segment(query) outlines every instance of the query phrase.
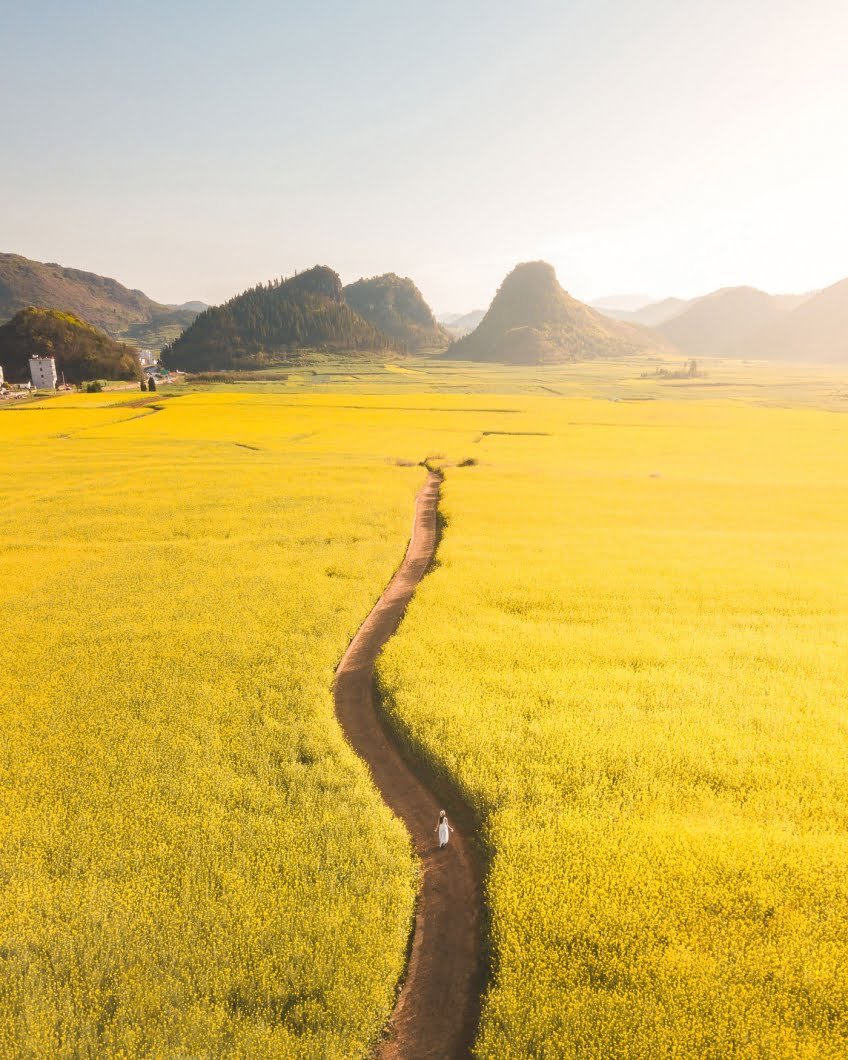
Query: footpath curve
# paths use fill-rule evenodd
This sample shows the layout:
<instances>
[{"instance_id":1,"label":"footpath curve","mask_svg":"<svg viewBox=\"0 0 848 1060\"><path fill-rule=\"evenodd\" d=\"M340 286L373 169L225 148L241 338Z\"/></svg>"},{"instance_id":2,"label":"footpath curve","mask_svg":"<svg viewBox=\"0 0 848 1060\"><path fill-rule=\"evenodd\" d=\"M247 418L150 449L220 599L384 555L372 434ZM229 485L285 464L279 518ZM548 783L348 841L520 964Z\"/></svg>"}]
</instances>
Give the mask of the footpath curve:
<instances>
[{"instance_id":1,"label":"footpath curve","mask_svg":"<svg viewBox=\"0 0 848 1060\"><path fill-rule=\"evenodd\" d=\"M406 825L422 866L413 933L404 979L384 1037L377 1049L379 1060L450 1060L470 1055L479 1015L481 972L481 880L471 841L472 812L452 797L446 807L454 830L447 848L439 851L436 830L440 802L423 763L408 763L384 723L378 710L374 667L379 652L397 628L416 587L427 572L435 554L440 477L431 472L417 497L412 535L404 561L352 641L336 672L334 691L336 715L350 744L366 763L385 802Z\"/></svg>"}]
</instances>

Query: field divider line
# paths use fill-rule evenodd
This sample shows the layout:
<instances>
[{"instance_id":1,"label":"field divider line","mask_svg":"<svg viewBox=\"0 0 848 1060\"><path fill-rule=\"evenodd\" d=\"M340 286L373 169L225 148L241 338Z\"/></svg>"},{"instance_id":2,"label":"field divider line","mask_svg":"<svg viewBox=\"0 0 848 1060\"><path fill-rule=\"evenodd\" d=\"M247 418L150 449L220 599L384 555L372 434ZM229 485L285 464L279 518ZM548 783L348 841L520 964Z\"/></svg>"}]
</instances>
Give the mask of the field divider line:
<instances>
[{"instance_id":1,"label":"field divider line","mask_svg":"<svg viewBox=\"0 0 848 1060\"><path fill-rule=\"evenodd\" d=\"M476 1035L485 973L482 940L483 908L483 866L475 840L477 825L475 813L451 783L435 773L422 756L413 754L392 729L381 706L374 667L380 651L397 629L416 588L434 562L439 535L438 508L442 475L428 467L428 478L416 498L412 532L404 560L349 645L337 669L333 689L336 715L348 741L368 766L374 782L385 802L406 826L420 864L419 888L407 963L393 1012L375 1054L382 1060L447 1060L469 1056ZM447 847L439 850L436 828L440 808L446 808L454 830Z\"/></svg>"}]
</instances>

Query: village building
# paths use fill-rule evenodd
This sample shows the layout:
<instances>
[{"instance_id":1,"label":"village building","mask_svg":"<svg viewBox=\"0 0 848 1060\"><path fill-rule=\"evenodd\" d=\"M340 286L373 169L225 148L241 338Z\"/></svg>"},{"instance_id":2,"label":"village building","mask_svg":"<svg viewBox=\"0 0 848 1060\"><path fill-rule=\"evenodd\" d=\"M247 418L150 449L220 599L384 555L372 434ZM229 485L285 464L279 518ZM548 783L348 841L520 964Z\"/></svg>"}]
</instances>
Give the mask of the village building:
<instances>
[{"instance_id":1,"label":"village building","mask_svg":"<svg viewBox=\"0 0 848 1060\"><path fill-rule=\"evenodd\" d=\"M4 377L3 370L2 366L0 366L0 386L1 388L4 384Z\"/></svg>"},{"instance_id":2,"label":"village building","mask_svg":"<svg viewBox=\"0 0 848 1060\"><path fill-rule=\"evenodd\" d=\"M37 389L56 389L58 379L55 358L34 356L29 359L30 372L33 386Z\"/></svg>"}]
</instances>

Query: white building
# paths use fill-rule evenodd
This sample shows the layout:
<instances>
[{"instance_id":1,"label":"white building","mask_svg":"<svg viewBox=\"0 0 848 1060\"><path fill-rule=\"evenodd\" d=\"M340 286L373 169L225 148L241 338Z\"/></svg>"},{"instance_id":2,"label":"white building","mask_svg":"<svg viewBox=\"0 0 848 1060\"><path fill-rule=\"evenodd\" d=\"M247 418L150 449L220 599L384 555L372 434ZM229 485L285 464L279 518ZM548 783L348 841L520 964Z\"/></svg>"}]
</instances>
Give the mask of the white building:
<instances>
[{"instance_id":1,"label":"white building","mask_svg":"<svg viewBox=\"0 0 848 1060\"><path fill-rule=\"evenodd\" d=\"M1 388L4 384L4 377L3 370L2 366L0 366L0 386Z\"/></svg>"},{"instance_id":2,"label":"white building","mask_svg":"<svg viewBox=\"0 0 848 1060\"><path fill-rule=\"evenodd\" d=\"M33 386L37 389L55 389L58 381L55 361L54 357L44 357L34 356L29 359L30 372Z\"/></svg>"},{"instance_id":3,"label":"white building","mask_svg":"<svg viewBox=\"0 0 848 1060\"><path fill-rule=\"evenodd\" d=\"M144 367L155 365L157 357L153 350L146 349L138 349L140 364Z\"/></svg>"}]
</instances>

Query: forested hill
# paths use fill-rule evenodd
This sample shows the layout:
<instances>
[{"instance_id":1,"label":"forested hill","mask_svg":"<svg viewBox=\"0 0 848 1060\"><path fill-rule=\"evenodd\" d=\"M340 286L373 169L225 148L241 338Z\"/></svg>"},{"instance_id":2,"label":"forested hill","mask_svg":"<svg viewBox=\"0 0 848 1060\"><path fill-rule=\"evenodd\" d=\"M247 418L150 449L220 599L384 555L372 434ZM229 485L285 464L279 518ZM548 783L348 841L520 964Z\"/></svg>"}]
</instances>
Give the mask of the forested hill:
<instances>
[{"instance_id":1,"label":"forested hill","mask_svg":"<svg viewBox=\"0 0 848 1060\"><path fill-rule=\"evenodd\" d=\"M559 284L553 267L546 262L520 263L504 280L484 318L473 332L453 343L448 356L469 360L487 360L506 363L556 363L590 358L625 356L638 350L668 348L668 343L651 331L608 318L567 294Z\"/></svg>"},{"instance_id":2,"label":"forested hill","mask_svg":"<svg viewBox=\"0 0 848 1060\"><path fill-rule=\"evenodd\" d=\"M323 266L317 266L303 273L249 289L226 303L203 312L181 336L163 351L162 360L171 368L193 371L260 368L284 360L298 351L384 351L397 348L399 344L374 327L345 302L341 281L335 271Z\"/></svg>"},{"instance_id":3,"label":"forested hill","mask_svg":"<svg viewBox=\"0 0 848 1060\"><path fill-rule=\"evenodd\" d=\"M9 319L22 309L33 307L59 310L77 317L117 338L157 348L178 335L196 317L198 303L190 303L184 306L170 306L157 303L138 290L130 290L114 279L52 263L40 263L15 254L0 253L0 322Z\"/></svg>"},{"instance_id":4,"label":"forested hill","mask_svg":"<svg viewBox=\"0 0 848 1060\"><path fill-rule=\"evenodd\" d=\"M360 280L343 288L344 296L349 305L374 326L389 336L401 342L409 349L439 348L448 346L449 335L436 320L431 309L412 280L391 273Z\"/></svg>"},{"instance_id":5,"label":"forested hill","mask_svg":"<svg viewBox=\"0 0 848 1060\"><path fill-rule=\"evenodd\" d=\"M46 309L30 307L16 314L13 319L0 327L0 361L9 382L26 382L29 378L29 357L34 356L55 356L57 370L69 384L94 379L131 379L141 377L137 352L72 314Z\"/></svg>"}]
</instances>

